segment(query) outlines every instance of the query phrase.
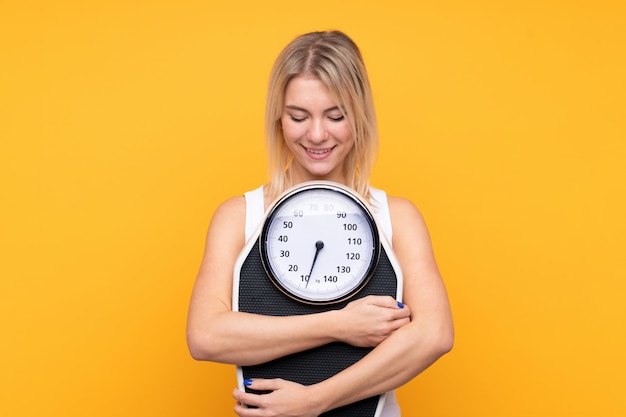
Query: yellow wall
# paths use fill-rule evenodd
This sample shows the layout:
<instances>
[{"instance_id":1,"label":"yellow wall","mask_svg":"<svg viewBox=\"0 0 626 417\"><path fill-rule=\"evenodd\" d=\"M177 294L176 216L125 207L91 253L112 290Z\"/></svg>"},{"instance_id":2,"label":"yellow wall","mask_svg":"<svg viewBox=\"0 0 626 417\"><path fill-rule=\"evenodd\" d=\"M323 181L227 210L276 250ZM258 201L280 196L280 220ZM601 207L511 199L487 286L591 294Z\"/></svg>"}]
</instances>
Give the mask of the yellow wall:
<instances>
[{"instance_id":1,"label":"yellow wall","mask_svg":"<svg viewBox=\"0 0 626 417\"><path fill-rule=\"evenodd\" d=\"M514 0L250 2L153 0L4 2L0 9L0 330L0 416L232 416L233 367L195 362L188 356L184 335L187 302L203 248L204 233L216 204L261 183L265 176L262 131L264 92L270 65L280 49L298 33L337 27L351 34L363 49L375 91L383 145L373 184L414 200L425 214L454 309L458 341L453 352L399 392L407 416L491 417L512 416L622 416L626 414L626 301L626 179L625 76L626 12L622 1Z\"/></svg>"}]
</instances>

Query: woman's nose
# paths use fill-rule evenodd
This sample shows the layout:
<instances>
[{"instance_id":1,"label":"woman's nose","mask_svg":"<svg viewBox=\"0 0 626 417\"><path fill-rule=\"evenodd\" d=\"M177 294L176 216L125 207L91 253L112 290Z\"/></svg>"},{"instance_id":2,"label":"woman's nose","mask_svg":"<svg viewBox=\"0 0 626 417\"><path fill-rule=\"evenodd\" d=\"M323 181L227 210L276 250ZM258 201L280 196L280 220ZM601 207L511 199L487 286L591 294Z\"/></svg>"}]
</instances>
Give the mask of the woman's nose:
<instances>
[{"instance_id":1,"label":"woman's nose","mask_svg":"<svg viewBox=\"0 0 626 417\"><path fill-rule=\"evenodd\" d=\"M319 120L313 119L309 127L308 133L309 137L308 139L313 142L319 142L324 141L327 137L327 131L324 124L323 120Z\"/></svg>"}]
</instances>

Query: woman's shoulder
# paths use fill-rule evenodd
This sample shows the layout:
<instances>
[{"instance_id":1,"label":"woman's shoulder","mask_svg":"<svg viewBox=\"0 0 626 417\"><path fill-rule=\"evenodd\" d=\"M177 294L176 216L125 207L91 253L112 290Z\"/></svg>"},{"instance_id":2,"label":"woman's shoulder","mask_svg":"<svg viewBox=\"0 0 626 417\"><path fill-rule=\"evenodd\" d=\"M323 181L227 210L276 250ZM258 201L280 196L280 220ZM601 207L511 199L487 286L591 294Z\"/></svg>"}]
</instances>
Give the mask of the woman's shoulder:
<instances>
[{"instance_id":1,"label":"woman's shoulder","mask_svg":"<svg viewBox=\"0 0 626 417\"><path fill-rule=\"evenodd\" d=\"M236 212L241 210L245 210L245 200L244 195L237 195L226 199L220 203L216 210L216 213L221 212L229 212L233 211Z\"/></svg>"},{"instance_id":2,"label":"woman's shoulder","mask_svg":"<svg viewBox=\"0 0 626 417\"><path fill-rule=\"evenodd\" d=\"M405 197L387 194L387 199L390 211L392 212L408 212L419 213L419 210L415 204L409 199Z\"/></svg>"},{"instance_id":3,"label":"woman's shoulder","mask_svg":"<svg viewBox=\"0 0 626 417\"><path fill-rule=\"evenodd\" d=\"M225 220L231 219L235 221L240 222L246 218L246 211L250 206L253 209L260 208L262 214L263 212L268 200L267 193L268 188L266 185L262 185L254 189L247 191L239 195L236 195L229 198L220 203L213 214L213 221L217 221L221 222Z\"/></svg>"},{"instance_id":4,"label":"woman's shoulder","mask_svg":"<svg viewBox=\"0 0 626 417\"><path fill-rule=\"evenodd\" d=\"M257 188L245 192L239 195L236 195L229 198L220 203L216 210L216 213L221 213L223 212L228 213L235 212L233 213L243 212L245 213L247 199L259 199L263 201L267 192L267 186L262 185Z\"/></svg>"},{"instance_id":5,"label":"woman's shoulder","mask_svg":"<svg viewBox=\"0 0 626 417\"><path fill-rule=\"evenodd\" d=\"M407 227L412 224L418 226L424 226L424 220L422 214L416 204L411 200L404 197L391 195L387 195L387 199L389 207L389 210L393 225L402 225L402 227L394 227L394 231L408 230Z\"/></svg>"},{"instance_id":6,"label":"woman's shoulder","mask_svg":"<svg viewBox=\"0 0 626 417\"><path fill-rule=\"evenodd\" d=\"M245 218L246 208L246 203L243 195L239 195L228 198L218 205L213 214L211 221L211 228L221 228L226 227L230 228L243 227Z\"/></svg>"}]
</instances>

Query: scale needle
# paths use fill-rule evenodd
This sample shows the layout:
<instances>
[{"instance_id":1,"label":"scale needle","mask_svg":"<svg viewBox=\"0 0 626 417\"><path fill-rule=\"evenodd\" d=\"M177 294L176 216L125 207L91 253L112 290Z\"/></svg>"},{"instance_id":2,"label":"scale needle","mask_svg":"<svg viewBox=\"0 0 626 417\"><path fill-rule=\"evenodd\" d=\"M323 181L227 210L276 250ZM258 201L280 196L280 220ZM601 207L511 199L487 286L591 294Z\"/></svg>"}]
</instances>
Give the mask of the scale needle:
<instances>
[{"instance_id":1,"label":"scale needle","mask_svg":"<svg viewBox=\"0 0 626 417\"><path fill-rule=\"evenodd\" d=\"M318 240L315 244L316 250L308 278L307 277L305 288L307 288L311 277L312 272L316 262L318 255L320 251L324 246L324 244L322 241Z\"/></svg>"}]
</instances>

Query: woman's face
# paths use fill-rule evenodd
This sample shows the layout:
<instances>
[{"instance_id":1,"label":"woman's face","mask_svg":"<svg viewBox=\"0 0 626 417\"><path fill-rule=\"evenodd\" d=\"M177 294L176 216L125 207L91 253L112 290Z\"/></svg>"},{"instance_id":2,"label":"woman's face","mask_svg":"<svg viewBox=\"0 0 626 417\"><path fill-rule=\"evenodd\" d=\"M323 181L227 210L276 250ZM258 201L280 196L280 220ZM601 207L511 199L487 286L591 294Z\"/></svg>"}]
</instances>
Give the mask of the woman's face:
<instances>
[{"instance_id":1,"label":"woman's face","mask_svg":"<svg viewBox=\"0 0 626 417\"><path fill-rule=\"evenodd\" d=\"M328 180L345 184L343 165L345 159L354 146L354 140L349 124L337 102L333 98L327 88L319 79L301 76L293 79L287 85L281 119L283 133L286 144L294 156L290 169L293 173L296 183L312 180Z\"/></svg>"}]
</instances>

